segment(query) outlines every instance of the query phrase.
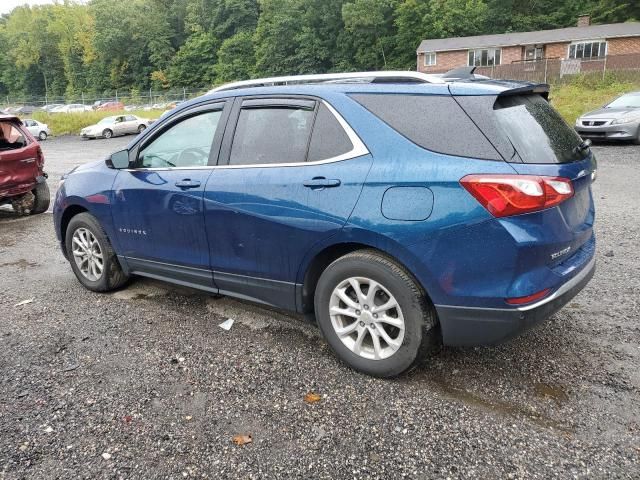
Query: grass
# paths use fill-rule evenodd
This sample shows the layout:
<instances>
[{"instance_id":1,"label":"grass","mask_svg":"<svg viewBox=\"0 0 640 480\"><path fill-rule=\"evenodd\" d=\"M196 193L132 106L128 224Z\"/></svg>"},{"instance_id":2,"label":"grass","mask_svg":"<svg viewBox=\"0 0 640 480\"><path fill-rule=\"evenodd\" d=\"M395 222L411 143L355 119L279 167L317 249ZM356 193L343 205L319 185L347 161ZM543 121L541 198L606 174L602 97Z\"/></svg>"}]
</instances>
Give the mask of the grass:
<instances>
[{"instance_id":1,"label":"grass","mask_svg":"<svg viewBox=\"0 0 640 480\"><path fill-rule=\"evenodd\" d=\"M560 113L570 125L574 125L577 118L583 114L601 107L620 95L627 92L640 90L640 79L633 81L620 82L616 81L582 81L578 80L569 84L552 86L550 95L551 103Z\"/></svg>"},{"instance_id":2,"label":"grass","mask_svg":"<svg viewBox=\"0 0 640 480\"><path fill-rule=\"evenodd\" d=\"M163 111L161 110L154 110L150 111L112 112L102 112L64 113L57 113L35 112L29 117L48 125L53 135L78 135L81 129L97 123L104 118L115 115L130 114L135 115L141 118L154 119L158 119Z\"/></svg>"}]
</instances>

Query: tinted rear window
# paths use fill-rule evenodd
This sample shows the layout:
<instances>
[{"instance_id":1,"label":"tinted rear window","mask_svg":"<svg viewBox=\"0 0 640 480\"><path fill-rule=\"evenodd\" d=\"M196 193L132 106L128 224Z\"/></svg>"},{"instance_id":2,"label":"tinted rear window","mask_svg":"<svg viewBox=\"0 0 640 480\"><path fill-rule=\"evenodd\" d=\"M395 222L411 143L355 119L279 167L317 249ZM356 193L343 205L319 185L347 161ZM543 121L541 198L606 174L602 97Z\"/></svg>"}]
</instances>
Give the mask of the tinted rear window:
<instances>
[{"instance_id":1,"label":"tinted rear window","mask_svg":"<svg viewBox=\"0 0 640 480\"><path fill-rule=\"evenodd\" d=\"M579 160L583 157L574 151L582 141L575 131L567 124L556 110L552 108L546 100L539 95L517 95L513 96L498 97L494 105L494 113L499 129L508 139L513 147L511 155L506 158L510 161L517 152L524 163L564 163Z\"/></svg>"},{"instance_id":2,"label":"tinted rear window","mask_svg":"<svg viewBox=\"0 0 640 480\"><path fill-rule=\"evenodd\" d=\"M318 161L333 158L347 153L354 148L348 136L341 126L336 118L324 104L320 104L315 123L309 149L308 161Z\"/></svg>"},{"instance_id":3,"label":"tinted rear window","mask_svg":"<svg viewBox=\"0 0 640 480\"><path fill-rule=\"evenodd\" d=\"M290 107L269 107L267 108L243 108L240 113L232 147L229 164L236 165L288 163L306 162L307 149L314 113L313 109Z\"/></svg>"},{"instance_id":4,"label":"tinted rear window","mask_svg":"<svg viewBox=\"0 0 640 480\"><path fill-rule=\"evenodd\" d=\"M436 152L451 155L483 159L502 160L496 150L451 96L384 94L356 94L351 97L399 133L420 147Z\"/></svg>"}]
</instances>

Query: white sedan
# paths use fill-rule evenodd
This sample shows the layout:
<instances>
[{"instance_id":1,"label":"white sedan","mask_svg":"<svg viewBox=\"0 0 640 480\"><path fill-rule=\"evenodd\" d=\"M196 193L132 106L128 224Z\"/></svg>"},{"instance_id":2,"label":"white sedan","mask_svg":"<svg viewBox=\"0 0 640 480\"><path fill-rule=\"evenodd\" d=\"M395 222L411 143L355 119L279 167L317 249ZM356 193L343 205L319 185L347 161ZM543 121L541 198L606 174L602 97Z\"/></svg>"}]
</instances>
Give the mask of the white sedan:
<instances>
[{"instance_id":1,"label":"white sedan","mask_svg":"<svg viewBox=\"0 0 640 480\"><path fill-rule=\"evenodd\" d=\"M152 122L152 120L142 118L132 115L122 115L106 117L96 124L82 129L80 135L84 138L104 138L108 139L118 135L137 134L145 130Z\"/></svg>"},{"instance_id":2,"label":"white sedan","mask_svg":"<svg viewBox=\"0 0 640 480\"><path fill-rule=\"evenodd\" d=\"M33 136L41 141L45 141L50 134L50 132L48 125L37 121L32 119L26 119L22 122Z\"/></svg>"}]
</instances>

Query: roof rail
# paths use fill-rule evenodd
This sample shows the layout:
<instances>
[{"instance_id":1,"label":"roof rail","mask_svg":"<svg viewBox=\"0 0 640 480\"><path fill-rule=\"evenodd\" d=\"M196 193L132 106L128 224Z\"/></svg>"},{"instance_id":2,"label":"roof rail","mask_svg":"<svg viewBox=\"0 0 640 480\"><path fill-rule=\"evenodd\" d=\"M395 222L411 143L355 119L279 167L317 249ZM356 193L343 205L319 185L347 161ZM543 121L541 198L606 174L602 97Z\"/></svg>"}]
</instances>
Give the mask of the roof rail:
<instances>
[{"instance_id":1,"label":"roof rail","mask_svg":"<svg viewBox=\"0 0 640 480\"><path fill-rule=\"evenodd\" d=\"M295 84L338 83L434 83L442 84L446 82L439 77L418 72L406 71L375 71L371 72L360 72L302 75L274 77L240 81L226 84L208 91L208 94L224 91L244 88L264 86L281 86Z\"/></svg>"}]
</instances>

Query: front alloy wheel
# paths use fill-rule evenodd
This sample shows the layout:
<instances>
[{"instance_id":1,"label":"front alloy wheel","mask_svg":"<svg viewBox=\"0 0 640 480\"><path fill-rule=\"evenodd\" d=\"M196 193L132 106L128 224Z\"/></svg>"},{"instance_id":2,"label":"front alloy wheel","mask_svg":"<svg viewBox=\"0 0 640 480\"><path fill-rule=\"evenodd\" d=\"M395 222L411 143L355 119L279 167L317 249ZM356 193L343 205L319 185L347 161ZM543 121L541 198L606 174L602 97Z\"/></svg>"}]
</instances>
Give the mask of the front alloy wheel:
<instances>
[{"instance_id":1,"label":"front alloy wheel","mask_svg":"<svg viewBox=\"0 0 640 480\"><path fill-rule=\"evenodd\" d=\"M404 317L396 299L383 285L371 279L363 277L350 277L339 284L334 290L331 296L329 309L332 326L336 334L344 345L355 354L367 359L380 360L391 357L401 346L404 338L405 328Z\"/></svg>"},{"instance_id":2,"label":"front alloy wheel","mask_svg":"<svg viewBox=\"0 0 640 480\"><path fill-rule=\"evenodd\" d=\"M74 260L81 274L89 281L96 282L102 277L104 270L104 260L102 251L99 243L91 231L85 228L79 228L73 233L72 240L73 249L72 251Z\"/></svg>"},{"instance_id":3,"label":"front alloy wheel","mask_svg":"<svg viewBox=\"0 0 640 480\"><path fill-rule=\"evenodd\" d=\"M98 292L104 292L116 289L124 285L127 281L128 277L122 269L106 234L97 219L87 212L76 214L70 221L65 232L65 250L75 276L81 284L90 290Z\"/></svg>"}]
</instances>

